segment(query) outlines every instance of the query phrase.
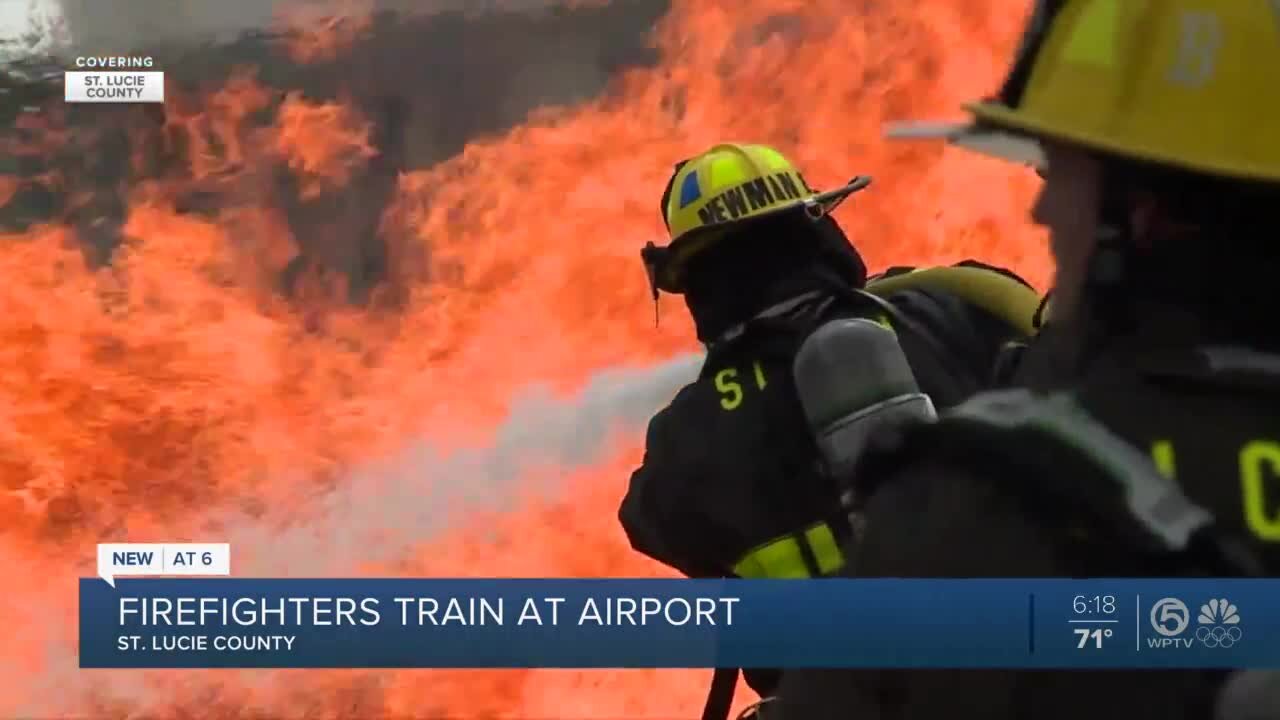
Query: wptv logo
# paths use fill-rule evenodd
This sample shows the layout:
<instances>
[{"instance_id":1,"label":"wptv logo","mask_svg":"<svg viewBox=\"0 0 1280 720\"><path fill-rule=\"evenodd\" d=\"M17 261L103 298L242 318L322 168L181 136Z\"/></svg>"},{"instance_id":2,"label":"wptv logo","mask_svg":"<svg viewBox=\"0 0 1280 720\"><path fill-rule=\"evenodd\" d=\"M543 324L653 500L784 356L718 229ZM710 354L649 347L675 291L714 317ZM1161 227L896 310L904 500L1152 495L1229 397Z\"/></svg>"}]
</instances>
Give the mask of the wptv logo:
<instances>
[{"instance_id":1,"label":"wptv logo","mask_svg":"<svg viewBox=\"0 0 1280 720\"><path fill-rule=\"evenodd\" d=\"M1152 649L1181 648L1190 648L1196 643L1211 649L1229 649L1242 639L1241 618L1238 607L1225 598L1212 599L1200 606L1196 620L1197 626L1194 632L1188 632L1191 624L1191 614L1187 605L1177 598L1163 598L1153 605L1150 614L1150 625L1158 636L1147 638L1148 647Z\"/></svg>"}]
</instances>

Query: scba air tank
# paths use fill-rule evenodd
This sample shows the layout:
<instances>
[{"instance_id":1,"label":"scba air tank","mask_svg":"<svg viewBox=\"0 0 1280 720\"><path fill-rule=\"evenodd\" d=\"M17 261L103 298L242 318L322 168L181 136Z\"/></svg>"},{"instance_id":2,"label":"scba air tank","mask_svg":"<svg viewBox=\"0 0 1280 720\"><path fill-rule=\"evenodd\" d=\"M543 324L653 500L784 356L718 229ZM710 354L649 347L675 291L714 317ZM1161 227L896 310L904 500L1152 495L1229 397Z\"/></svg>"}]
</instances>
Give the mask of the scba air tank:
<instances>
[{"instance_id":1,"label":"scba air tank","mask_svg":"<svg viewBox=\"0 0 1280 720\"><path fill-rule=\"evenodd\" d=\"M798 395L829 472L838 479L848 479L873 434L887 427L916 422L931 422L937 418L931 398L921 392L914 375L893 331L873 321L864 319L842 319L826 323L811 334L801 346L794 362L794 374Z\"/></svg>"}]
</instances>

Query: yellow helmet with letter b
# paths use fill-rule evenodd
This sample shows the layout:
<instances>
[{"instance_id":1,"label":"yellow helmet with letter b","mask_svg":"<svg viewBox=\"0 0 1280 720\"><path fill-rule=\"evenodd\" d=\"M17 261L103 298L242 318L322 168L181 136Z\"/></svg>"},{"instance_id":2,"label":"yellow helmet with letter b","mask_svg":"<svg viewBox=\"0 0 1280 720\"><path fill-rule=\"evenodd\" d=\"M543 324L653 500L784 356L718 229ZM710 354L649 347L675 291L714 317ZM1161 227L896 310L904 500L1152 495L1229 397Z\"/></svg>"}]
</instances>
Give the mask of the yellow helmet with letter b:
<instances>
[{"instance_id":1,"label":"yellow helmet with letter b","mask_svg":"<svg viewBox=\"0 0 1280 720\"><path fill-rule=\"evenodd\" d=\"M1280 134L1275 123L1280 114L1280 0L1038 0L1015 63L997 97L965 106L975 120L965 125L903 124L890 129L889 137L945 137L953 143L1010 160L1040 165L1044 159L1035 138L1053 139L1130 159L1244 181L1280 182Z\"/></svg>"},{"instance_id":2,"label":"yellow helmet with letter b","mask_svg":"<svg viewBox=\"0 0 1280 720\"><path fill-rule=\"evenodd\" d=\"M658 290L676 293L683 292L684 272L691 258L714 243L730 235L730 230L752 222L790 212L803 212L810 220L817 221L828 215L846 197L871 183L869 178L859 176L837 189L819 192L810 187L794 164L776 149L761 144L718 144L703 153L677 164L662 196L661 209L671 242L663 248L649 242L642 253L655 296Z\"/></svg>"}]
</instances>

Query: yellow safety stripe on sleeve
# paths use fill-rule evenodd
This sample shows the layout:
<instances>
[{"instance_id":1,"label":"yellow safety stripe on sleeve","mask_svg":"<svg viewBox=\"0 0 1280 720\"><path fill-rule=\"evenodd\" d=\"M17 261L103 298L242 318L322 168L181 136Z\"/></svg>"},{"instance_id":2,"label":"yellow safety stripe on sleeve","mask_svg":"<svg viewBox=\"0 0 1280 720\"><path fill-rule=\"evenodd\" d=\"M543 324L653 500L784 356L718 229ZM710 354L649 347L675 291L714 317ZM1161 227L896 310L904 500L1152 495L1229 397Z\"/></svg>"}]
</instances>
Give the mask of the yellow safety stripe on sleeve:
<instances>
[{"instance_id":1,"label":"yellow safety stripe on sleeve","mask_svg":"<svg viewBox=\"0 0 1280 720\"><path fill-rule=\"evenodd\" d=\"M816 523L801 532L785 535L760 545L748 553L732 567L736 576L748 579L802 579L812 577L801 542L807 545L821 575L829 575L839 570L845 562L834 533L826 523Z\"/></svg>"},{"instance_id":2,"label":"yellow safety stripe on sleeve","mask_svg":"<svg viewBox=\"0 0 1280 720\"><path fill-rule=\"evenodd\" d=\"M1014 279L992 270L972 267L931 267L880 278L869 282L865 290L882 298L899 291L915 288L926 288L950 293L998 318L1027 337L1035 334L1034 319L1042 300L1035 291Z\"/></svg>"}]
</instances>

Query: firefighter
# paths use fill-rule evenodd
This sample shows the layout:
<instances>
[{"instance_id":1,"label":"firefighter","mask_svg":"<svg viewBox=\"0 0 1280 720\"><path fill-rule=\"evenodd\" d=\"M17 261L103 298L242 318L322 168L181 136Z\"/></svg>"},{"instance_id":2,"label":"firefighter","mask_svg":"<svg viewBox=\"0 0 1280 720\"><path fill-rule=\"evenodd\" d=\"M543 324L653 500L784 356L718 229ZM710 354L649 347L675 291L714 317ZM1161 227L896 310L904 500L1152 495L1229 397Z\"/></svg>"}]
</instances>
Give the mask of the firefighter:
<instances>
[{"instance_id":1,"label":"firefighter","mask_svg":"<svg viewBox=\"0 0 1280 720\"><path fill-rule=\"evenodd\" d=\"M1027 365L1020 388L982 393L927 424L882 435L849 478L863 532L847 550L849 577L1159 577L1173 574L1274 575L1280 568L1280 336L1277 326L1275 209L1280 206L1280 133L1268 119L1280 111L1280 4L1260 0L1129 2L1098 0L1047 0L1036 5L1014 67L996 97L969 105L972 122L953 128L915 126L898 135L941 135L957 145L1039 168L1045 183L1031 215L1048 230L1057 264L1052 313L1056 336L1042 346L1056 361ZM784 677L774 709L785 720L957 718L957 708L980 707L983 719L1210 718L1223 675L1209 672L896 672L795 670Z\"/></svg>"},{"instance_id":2,"label":"firefighter","mask_svg":"<svg viewBox=\"0 0 1280 720\"><path fill-rule=\"evenodd\" d=\"M953 404L984 387L1004 343L1028 337L1040 296L1013 274L972 261L945 268L894 268L869 284L863 260L830 214L836 205L869 182L865 177L825 193L812 189L790 161L771 147L748 144L720 144L676 167L660 204L672 240L664 248L650 244L642 254L656 300L660 291L682 295L707 354L699 376L650 422L643 465L634 472L618 517L635 549L691 577L800 578L834 573L843 563L838 544L849 534L847 515L841 515L836 485L823 470L791 377L795 352L815 328L838 318L868 318L896 338L892 349L906 354L914 381L939 407ZM775 673L750 670L746 680L762 695L771 690ZM727 684L719 682L721 702L728 704L737 675ZM708 714L723 717L726 707Z\"/></svg>"}]
</instances>

